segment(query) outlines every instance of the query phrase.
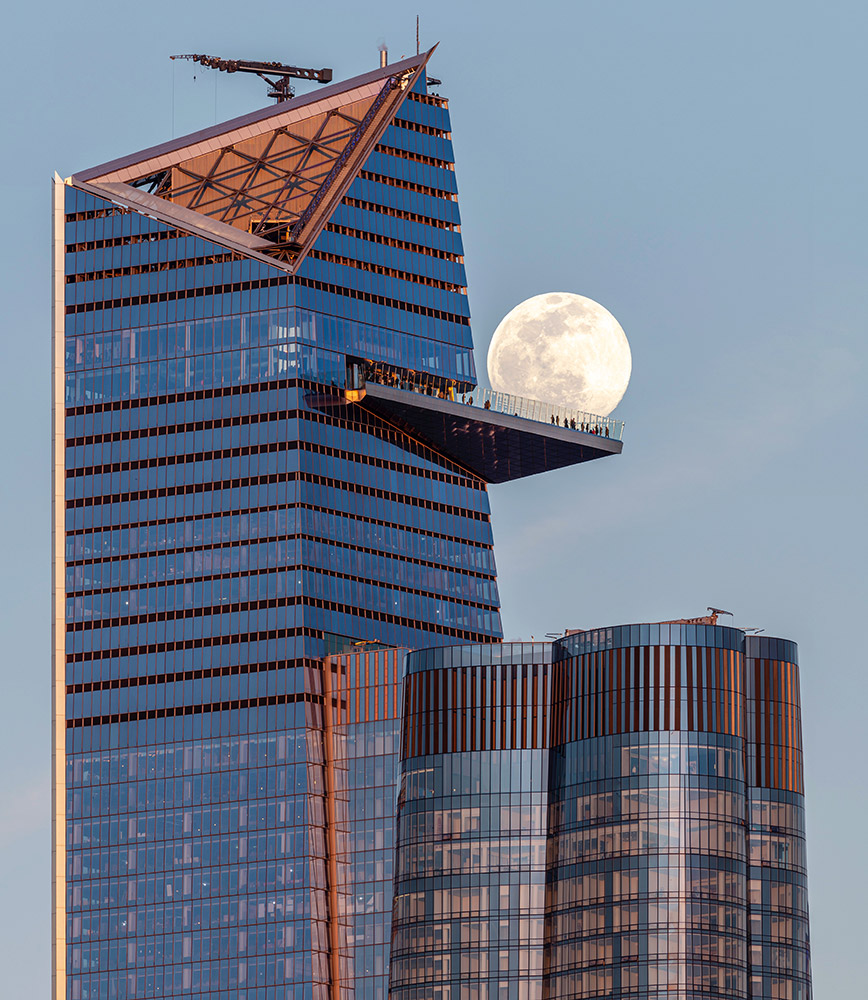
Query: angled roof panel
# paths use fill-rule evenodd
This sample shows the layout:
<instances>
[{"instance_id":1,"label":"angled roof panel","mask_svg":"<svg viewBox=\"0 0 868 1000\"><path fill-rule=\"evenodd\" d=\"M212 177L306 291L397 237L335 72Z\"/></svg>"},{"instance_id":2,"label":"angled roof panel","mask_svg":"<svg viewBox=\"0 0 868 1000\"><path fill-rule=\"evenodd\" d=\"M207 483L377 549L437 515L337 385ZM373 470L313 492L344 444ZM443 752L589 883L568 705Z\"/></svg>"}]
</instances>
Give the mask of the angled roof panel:
<instances>
[{"instance_id":1,"label":"angled roof panel","mask_svg":"<svg viewBox=\"0 0 868 1000\"><path fill-rule=\"evenodd\" d=\"M165 212L183 210L188 225L190 212L264 240L266 252L296 270L425 67L433 50L300 98L76 174L71 180L103 186L143 189L163 204Z\"/></svg>"}]
</instances>

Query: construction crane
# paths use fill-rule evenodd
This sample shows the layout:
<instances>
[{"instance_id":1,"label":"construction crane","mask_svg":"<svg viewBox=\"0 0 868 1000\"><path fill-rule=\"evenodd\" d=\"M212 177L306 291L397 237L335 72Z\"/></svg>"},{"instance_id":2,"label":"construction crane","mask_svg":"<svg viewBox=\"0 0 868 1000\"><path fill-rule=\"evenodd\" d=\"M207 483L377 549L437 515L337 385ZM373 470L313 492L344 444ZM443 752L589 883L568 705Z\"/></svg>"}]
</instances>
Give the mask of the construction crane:
<instances>
[{"instance_id":1,"label":"construction crane","mask_svg":"<svg viewBox=\"0 0 868 1000\"><path fill-rule=\"evenodd\" d=\"M321 83L330 83L333 77L333 71L329 68L317 69L295 67L276 62L263 62L240 60L227 60L202 54L181 54L169 56L171 60L179 59L190 60L203 66L230 73L239 72L256 74L270 86L268 96L280 102L289 100L296 95L290 83L291 78L314 81Z\"/></svg>"}]
</instances>

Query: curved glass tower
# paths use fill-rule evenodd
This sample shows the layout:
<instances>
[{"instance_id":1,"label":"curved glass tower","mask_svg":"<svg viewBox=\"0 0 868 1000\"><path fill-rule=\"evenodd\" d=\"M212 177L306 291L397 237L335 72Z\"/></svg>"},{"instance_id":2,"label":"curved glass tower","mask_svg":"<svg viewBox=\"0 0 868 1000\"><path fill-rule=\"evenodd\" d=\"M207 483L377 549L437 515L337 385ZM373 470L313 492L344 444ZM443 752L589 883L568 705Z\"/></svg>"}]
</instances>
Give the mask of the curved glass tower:
<instances>
[{"instance_id":1,"label":"curved glass tower","mask_svg":"<svg viewBox=\"0 0 868 1000\"><path fill-rule=\"evenodd\" d=\"M747 635L706 621L626 626L570 634L551 645L470 646L420 651L407 657L402 737L391 996L594 998L608 996L726 1000L781 997L809 1000L810 980L797 654L792 641ZM536 892L544 875L544 901Z\"/></svg>"},{"instance_id":2,"label":"curved glass tower","mask_svg":"<svg viewBox=\"0 0 868 1000\"><path fill-rule=\"evenodd\" d=\"M547 715L550 645L543 643L507 643L499 645L434 648L410 653L406 659L398 815L390 997L408 1000L424 997L540 1000L542 983L548 751Z\"/></svg>"}]
</instances>

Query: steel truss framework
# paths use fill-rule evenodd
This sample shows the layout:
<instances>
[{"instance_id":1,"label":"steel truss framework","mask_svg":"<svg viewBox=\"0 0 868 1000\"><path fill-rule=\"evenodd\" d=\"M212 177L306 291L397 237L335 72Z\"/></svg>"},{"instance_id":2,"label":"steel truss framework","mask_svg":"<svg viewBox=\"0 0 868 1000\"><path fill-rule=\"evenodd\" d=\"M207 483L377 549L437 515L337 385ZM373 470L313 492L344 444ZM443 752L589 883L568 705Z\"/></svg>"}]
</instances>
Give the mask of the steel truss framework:
<instances>
[{"instance_id":1,"label":"steel truss framework","mask_svg":"<svg viewBox=\"0 0 868 1000\"><path fill-rule=\"evenodd\" d=\"M311 245L398 108L415 75L408 70L386 78L375 96L336 107L253 137L232 142L220 148L174 164L161 171L130 180L130 184L178 205L274 243L273 256L292 262Z\"/></svg>"}]
</instances>

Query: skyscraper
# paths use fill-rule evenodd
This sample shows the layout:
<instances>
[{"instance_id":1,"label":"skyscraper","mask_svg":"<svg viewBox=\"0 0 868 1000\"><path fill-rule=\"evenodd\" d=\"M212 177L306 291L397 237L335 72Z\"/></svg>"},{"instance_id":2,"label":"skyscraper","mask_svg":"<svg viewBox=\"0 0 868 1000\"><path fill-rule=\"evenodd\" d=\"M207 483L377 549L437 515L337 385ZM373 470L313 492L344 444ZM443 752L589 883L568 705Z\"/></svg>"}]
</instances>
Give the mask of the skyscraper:
<instances>
[{"instance_id":1,"label":"skyscraper","mask_svg":"<svg viewBox=\"0 0 868 1000\"><path fill-rule=\"evenodd\" d=\"M54 185L53 800L54 996L83 1000L186 995L255 1000L385 994L391 912L392 775L399 733L401 668L393 648L448 642L491 644L502 638L486 486L620 452L620 423L481 390L476 384L447 103L427 92L426 54L79 173Z\"/></svg>"},{"instance_id":2,"label":"skyscraper","mask_svg":"<svg viewBox=\"0 0 868 1000\"><path fill-rule=\"evenodd\" d=\"M703 621L622 626L568 634L550 647L537 644L474 645L414 651L407 657L397 828L391 996L393 1000L630 997L807 999L811 996L798 669L795 643L719 626L711 617Z\"/></svg>"}]
</instances>

